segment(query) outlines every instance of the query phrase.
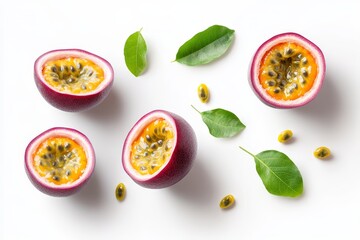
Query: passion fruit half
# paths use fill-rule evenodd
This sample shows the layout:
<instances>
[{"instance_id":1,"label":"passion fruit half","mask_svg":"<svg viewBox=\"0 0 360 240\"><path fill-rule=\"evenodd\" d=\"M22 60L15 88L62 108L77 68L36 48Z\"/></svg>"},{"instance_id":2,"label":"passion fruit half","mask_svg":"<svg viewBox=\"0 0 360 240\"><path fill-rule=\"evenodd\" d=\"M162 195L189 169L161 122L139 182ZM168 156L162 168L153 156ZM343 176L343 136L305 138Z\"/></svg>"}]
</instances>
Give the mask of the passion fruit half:
<instances>
[{"instance_id":1,"label":"passion fruit half","mask_svg":"<svg viewBox=\"0 0 360 240\"><path fill-rule=\"evenodd\" d=\"M185 177L191 168L197 152L197 141L196 136L191 126L182 117L170 112L162 110L155 110L143 116L132 128L127 136L123 146L122 163L125 171L135 182L144 187L149 188L164 188L173 185Z\"/></svg>"},{"instance_id":2,"label":"passion fruit half","mask_svg":"<svg viewBox=\"0 0 360 240\"><path fill-rule=\"evenodd\" d=\"M97 105L105 99L108 95L112 86L114 77L114 72L110 63L104 59L96 55L86 51L78 49L61 49L47 52L39 57L35 62L34 67L34 75L36 85L41 94L50 104L59 109L64 111L73 112L81 111L89 109Z\"/></svg>"},{"instance_id":3,"label":"passion fruit half","mask_svg":"<svg viewBox=\"0 0 360 240\"><path fill-rule=\"evenodd\" d=\"M302 106L310 102L316 97L322 86L324 81L326 68L325 59L323 54L319 47L304 37L296 33L284 33L272 37L261 45L256 52L253 58L250 66L249 81L252 88L260 100L271 107L280 108L293 108Z\"/></svg>"},{"instance_id":4,"label":"passion fruit half","mask_svg":"<svg viewBox=\"0 0 360 240\"><path fill-rule=\"evenodd\" d=\"M95 164L95 154L91 143L85 135L74 129L57 127L48 130L35 137L28 145L25 152L25 170L30 180L36 188L45 193L52 196L67 196L76 192L88 181L94 170Z\"/></svg>"}]
</instances>

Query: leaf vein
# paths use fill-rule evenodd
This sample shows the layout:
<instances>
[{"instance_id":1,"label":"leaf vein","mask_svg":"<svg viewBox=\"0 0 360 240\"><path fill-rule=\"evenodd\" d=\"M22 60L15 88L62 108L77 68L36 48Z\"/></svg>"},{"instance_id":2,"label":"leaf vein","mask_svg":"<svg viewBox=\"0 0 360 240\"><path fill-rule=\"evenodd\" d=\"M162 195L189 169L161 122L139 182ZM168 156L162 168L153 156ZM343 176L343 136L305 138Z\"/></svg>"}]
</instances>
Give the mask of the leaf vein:
<instances>
[{"instance_id":1,"label":"leaf vein","mask_svg":"<svg viewBox=\"0 0 360 240\"><path fill-rule=\"evenodd\" d=\"M289 185L284 181L264 162L259 158L256 156L254 156L258 161L268 169L269 169L270 172L278 179L286 186L291 190L296 193L300 193L299 192L295 190Z\"/></svg>"}]
</instances>

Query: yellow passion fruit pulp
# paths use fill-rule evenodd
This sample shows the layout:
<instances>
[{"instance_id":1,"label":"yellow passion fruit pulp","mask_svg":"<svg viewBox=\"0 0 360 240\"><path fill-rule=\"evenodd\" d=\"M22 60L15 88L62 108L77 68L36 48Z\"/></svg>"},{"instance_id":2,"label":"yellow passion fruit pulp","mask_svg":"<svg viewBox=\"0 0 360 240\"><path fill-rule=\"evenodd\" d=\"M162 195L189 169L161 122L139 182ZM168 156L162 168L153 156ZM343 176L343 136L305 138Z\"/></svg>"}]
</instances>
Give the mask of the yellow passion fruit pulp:
<instances>
[{"instance_id":1,"label":"yellow passion fruit pulp","mask_svg":"<svg viewBox=\"0 0 360 240\"><path fill-rule=\"evenodd\" d=\"M149 124L132 144L131 155L131 163L134 169L136 169L139 173L143 175L148 174L152 174L159 170L161 167L168 159L171 154L171 149L173 144L172 140L174 135L171 127L167 121L163 119L157 119Z\"/></svg>"},{"instance_id":2,"label":"yellow passion fruit pulp","mask_svg":"<svg viewBox=\"0 0 360 240\"><path fill-rule=\"evenodd\" d=\"M46 81L50 85L60 91L65 92L77 94L90 92L97 88L104 79L104 72L100 67L90 60L81 58L73 57L68 57L66 58L53 60L45 63L43 70L43 74Z\"/></svg>"},{"instance_id":3,"label":"yellow passion fruit pulp","mask_svg":"<svg viewBox=\"0 0 360 240\"><path fill-rule=\"evenodd\" d=\"M42 143L39 146L33 157L34 161L33 163L36 171L40 176L45 178L48 181L58 185L63 184L74 182L76 180L82 175L86 167L87 161L86 155L82 147L77 143L71 139L66 137L52 137L54 138L47 139Z\"/></svg>"}]
</instances>

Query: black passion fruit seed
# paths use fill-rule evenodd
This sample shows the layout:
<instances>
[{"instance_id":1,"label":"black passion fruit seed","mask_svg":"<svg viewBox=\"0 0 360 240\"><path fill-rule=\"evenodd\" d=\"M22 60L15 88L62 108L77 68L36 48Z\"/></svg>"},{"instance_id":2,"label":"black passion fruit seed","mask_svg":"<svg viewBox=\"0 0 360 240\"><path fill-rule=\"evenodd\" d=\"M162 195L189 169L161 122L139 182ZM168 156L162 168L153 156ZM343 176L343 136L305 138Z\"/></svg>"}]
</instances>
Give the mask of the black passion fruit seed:
<instances>
[{"instance_id":1,"label":"black passion fruit seed","mask_svg":"<svg viewBox=\"0 0 360 240\"><path fill-rule=\"evenodd\" d=\"M126 193L126 188L124 184L123 183L119 183L116 188L115 193L116 198L119 202L120 201L124 200Z\"/></svg>"},{"instance_id":2,"label":"black passion fruit seed","mask_svg":"<svg viewBox=\"0 0 360 240\"><path fill-rule=\"evenodd\" d=\"M285 130L281 132L278 136L278 141L282 143L286 143L287 142L292 138L293 134L294 133L290 130Z\"/></svg>"},{"instance_id":3,"label":"black passion fruit seed","mask_svg":"<svg viewBox=\"0 0 360 240\"><path fill-rule=\"evenodd\" d=\"M321 159L325 159L329 157L330 157L331 153L330 149L324 146L320 146L322 147L318 147L314 152L315 153L313 153L316 158Z\"/></svg>"},{"instance_id":4,"label":"black passion fruit seed","mask_svg":"<svg viewBox=\"0 0 360 240\"><path fill-rule=\"evenodd\" d=\"M207 85L203 84L201 84L198 86L197 93L198 91L198 96L200 100L202 103L206 103L208 102L210 97L210 93L208 88Z\"/></svg>"},{"instance_id":5,"label":"black passion fruit seed","mask_svg":"<svg viewBox=\"0 0 360 240\"><path fill-rule=\"evenodd\" d=\"M235 203L235 199L233 195L229 194L230 195L227 195L223 198L221 200L219 205L221 209L225 209L229 208Z\"/></svg>"}]
</instances>

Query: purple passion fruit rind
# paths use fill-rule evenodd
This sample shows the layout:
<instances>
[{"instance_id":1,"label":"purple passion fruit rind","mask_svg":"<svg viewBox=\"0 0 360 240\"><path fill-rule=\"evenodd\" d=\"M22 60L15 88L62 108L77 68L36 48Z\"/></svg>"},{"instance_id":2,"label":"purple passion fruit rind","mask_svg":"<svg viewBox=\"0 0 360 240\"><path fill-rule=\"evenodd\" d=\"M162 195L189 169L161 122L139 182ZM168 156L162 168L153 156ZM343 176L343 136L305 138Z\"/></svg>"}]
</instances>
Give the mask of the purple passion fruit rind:
<instances>
[{"instance_id":1,"label":"purple passion fruit rind","mask_svg":"<svg viewBox=\"0 0 360 240\"><path fill-rule=\"evenodd\" d=\"M257 97L264 103L275 108L294 108L304 106L313 100L317 95L322 87L325 76L326 68L325 58L319 47L304 37L296 33L289 32L277 35L264 42L257 50L250 64L249 77L249 83ZM264 59L271 54L274 49L281 44L292 44L299 47L312 56L317 67L317 72L316 76L313 80L313 84L311 88L305 92L302 96L291 100L277 99L268 94L267 90L262 86L259 79L260 77L260 70L264 65ZM301 66L291 72L291 73L295 75L287 79L283 76L284 79L277 79L281 74L275 72L269 73L270 77L274 79L269 81L271 87L276 89L273 91L284 91L284 84L282 87L283 81L291 87L287 89L291 96L291 90L297 89L299 83L290 83L292 82L287 80L292 80L296 78L296 74L302 74L296 70L301 70ZM284 62L286 67L293 66L293 64L300 62L294 57L296 53L288 49L284 49L287 51L278 59L270 60L277 64L280 62ZM287 58L286 54L289 52L292 56ZM301 52L298 52L297 56L301 57ZM303 79L300 80L305 82Z\"/></svg>"},{"instance_id":2,"label":"purple passion fruit rind","mask_svg":"<svg viewBox=\"0 0 360 240\"><path fill-rule=\"evenodd\" d=\"M147 188L163 188L168 187L176 183L182 179L187 175L191 168L197 152L197 141L196 136L192 128L182 117L170 112L162 110L155 110L143 116L132 128L128 134L124 143L123 148L122 161L123 167L127 174L138 184ZM172 145L171 152L166 161L155 173L151 174L142 175L131 165L131 151L134 142L150 124L159 119L163 119L170 125L173 132Z\"/></svg>"},{"instance_id":3,"label":"purple passion fruit rind","mask_svg":"<svg viewBox=\"0 0 360 240\"><path fill-rule=\"evenodd\" d=\"M87 110L92 108L99 104L108 96L113 84L114 72L110 63L104 59L96 55L86 51L78 49L60 49L47 52L42 55L35 61L34 68L34 77L36 85L41 94L49 104L61 110L71 112L75 112ZM47 66L47 69L54 68L54 72L48 71L46 72L45 65L48 63L63 59L72 59L70 58L81 59L88 61L102 70L102 82L95 88L86 92L75 93L70 91L62 91L55 87L47 81L44 72L44 70L49 78L53 75L53 80L60 84L67 86L73 84L72 82L77 82L77 78L85 79L85 84L80 87L86 88L86 81L93 72L90 70L86 72L82 71L86 67L78 63L80 67L73 66L69 60L65 60L63 61L69 65L61 65ZM94 74L90 77L96 78L96 74ZM87 78L81 78L86 75ZM62 71L66 71L66 74Z\"/></svg>"}]
</instances>

